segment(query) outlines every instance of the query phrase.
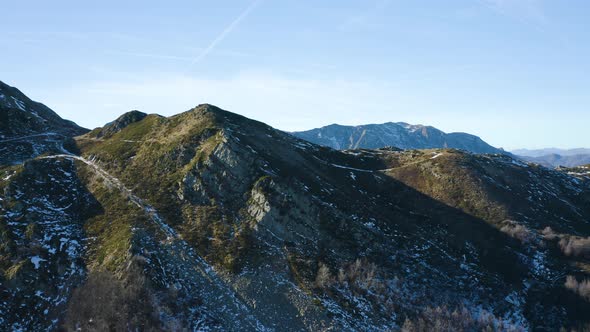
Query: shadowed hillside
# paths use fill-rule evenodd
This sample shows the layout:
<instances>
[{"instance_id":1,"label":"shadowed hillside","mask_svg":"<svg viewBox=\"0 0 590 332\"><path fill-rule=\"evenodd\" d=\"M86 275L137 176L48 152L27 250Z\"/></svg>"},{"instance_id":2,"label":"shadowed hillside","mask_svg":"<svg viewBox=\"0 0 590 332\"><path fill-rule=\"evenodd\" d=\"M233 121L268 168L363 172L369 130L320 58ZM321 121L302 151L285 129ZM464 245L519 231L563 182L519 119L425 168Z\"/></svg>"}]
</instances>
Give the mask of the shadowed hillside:
<instances>
[{"instance_id":1,"label":"shadowed hillside","mask_svg":"<svg viewBox=\"0 0 590 332\"><path fill-rule=\"evenodd\" d=\"M582 285L590 272L584 244L589 234L590 183L583 173L551 170L518 162L505 155L474 155L456 150L401 150L391 149L338 151L309 143L263 124L206 104L172 117L133 112L75 139L75 149L47 153L22 163L16 158L0 169L0 233L3 239L0 260L0 325L8 329L158 330L339 331L411 330L431 324L450 324L459 315L464 328L507 330L570 328L587 323L589 306Z\"/></svg>"}]
</instances>

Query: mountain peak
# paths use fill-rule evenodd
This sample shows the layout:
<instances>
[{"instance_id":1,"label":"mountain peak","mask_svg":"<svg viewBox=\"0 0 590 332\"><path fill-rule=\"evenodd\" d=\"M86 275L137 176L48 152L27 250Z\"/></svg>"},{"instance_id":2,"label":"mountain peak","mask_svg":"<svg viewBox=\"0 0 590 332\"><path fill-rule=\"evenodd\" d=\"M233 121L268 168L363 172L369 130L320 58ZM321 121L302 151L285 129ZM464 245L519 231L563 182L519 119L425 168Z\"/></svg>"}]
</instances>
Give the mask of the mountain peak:
<instances>
[{"instance_id":1,"label":"mountain peak","mask_svg":"<svg viewBox=\"0 0 590 332\"><path fill-rule=\"evenodd\" d=\"M0 165L19 163L23 161L51 151L64 151L64 146L71 142L71 137L84 134L87 130L78 126L74 122L63 119L53 111L43 104L33 101L19 90L0 81L0 140L2 144L0 151Z\"/></svg>"},{"instance_id":2,"label":"mountain peak","mask_svg":"<svg viewBox=\"0 0 590 332\"><path fill-rule=\"evenodd\" d=\"M63 119L48 107L40 103L33 101L24 94L18 89L0 81L0 137L8 137L21 136L35 134L40 134L48 132L57 133L68 136L78 135L86 132L86 129L80 127L73 122Z\"/></svg>"},{"instance_id":3,"label":"mountain peak","mask_svg":"<svg viewBox=\"0 0 590 332\"><path fill-rule=\"evenodd\" d=\"M147 114L136 110L133 110L123 114L114 121L108 123L103 127L98 130L93 131L94 136L97 138L109 137L123 129L133 123L139 122L148 116Z\"/></svg>"}]
</instances>

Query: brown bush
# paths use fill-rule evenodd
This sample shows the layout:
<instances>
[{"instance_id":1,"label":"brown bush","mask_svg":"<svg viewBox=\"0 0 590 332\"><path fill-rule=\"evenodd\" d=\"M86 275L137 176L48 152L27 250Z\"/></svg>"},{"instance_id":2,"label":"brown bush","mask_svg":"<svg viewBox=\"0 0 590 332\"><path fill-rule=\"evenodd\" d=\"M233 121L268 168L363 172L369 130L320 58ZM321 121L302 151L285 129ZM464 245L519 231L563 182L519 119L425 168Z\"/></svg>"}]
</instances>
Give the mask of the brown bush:
<instances>
[{"instance_id":1,"label":"brown bush","mask_svg":"<svg viewBox=\"0 0 590 332\"><path fill-rule=\"evenodd\" d=\"M68 305L68 309L63 327L69 331L121 331L134 330L151 331L159 330L157 320L151 315L154 312L150 294L146 290L144 277L138 273L131 271L128 279L124 281L117 279L113 274L106 272L94 272L89 275L85 284L75 289Z\"/></svg>"},{"instance_id":2,"label":"brown bush","mask_svg":"<svg viewBox=\"0 0 590 332\"><path fill-rule=\"evenodd\" d=\"M505 221L505 224L501 227L501 231L518 240L523 244L529 244L535 242L535 237L534 233L530 231L527 227L517 223L513 221Z\"/></svg>"},{"instance_id":3,"label":"brown bush","mask_svg":"<svg viewBox=\"0 0 590 332\"><path fill-rule=\"evenodd\" d=\"M365 260L357 259L355 261L344 268L341 268L338 273L338 282L343 285L347 285L353 289L360 291L366 291L373 288L376 283L376 279L377 269L376 265Z\"/></svg>"},{"instance_id":4,"label":"brown bush","mask_svg":"<svg viewBox=\"0 0 590 332\"><path fill-rule=\"evenodd\" d=\"M324 289L329 287L333 284L334 280L334 279L329 269L325 264L321 263L320 262L319 267L314 284L316 288Z\"/></svg>"},{"instance_id":5,"label":"brown bush","mask_svg":"<svg viewBox=\"0 0 590 332\"><path fill-rule=\"evenodd\" d=\"M585 238L574 236L568 236L562 238L559 242L559 246L563 253L567 256L579 257L581 258L590 259L590 238Z\"/></svg>"},{"instance_id":6,"label":"brown bush","mask_svg":"<svg viewBox=\"0 0 590 332\"><path fill-rule=\"evenodd\" d=\"M570 290L584 298L588 300L590 300L590 280L584 280L580 282L573 276L567 276L565 284L565 287Z\"/></svg>"},{"instance_id":7,"label":"brown bush","mask_svg":"<svg viewBox=\"0 0 590 332\"><path fill-rule=\"evenodd\" d=\"M336 276L332 275L329 268L324 264L320 262L314 285L318 288L328 288L332 286L341 286L348 287L358 292L365 292L378 286L379 282L377 279L377 269L376 265L363 259L356 259L355 261L339 269Z\"/></svg>"},{"instance_id":8,"label":"brown bush","mask_svg":"<svg viewBox=\"0 0 590 332\"><path fill-rule=\"evenodd\" d=\"M542 231L543 238L550 241L554 240L558 238L558 234L554 232L552 228L548 226Z\"/></svg>"},{"instance_id":9,"label":"brown bush","mask_svg":"<svg viewBox=\"0 0 590 332\"><path fill-rule=\"evenodd\" d=\"M316 289L329 295L350 300L353 297L359 297L365 299L384 310L391 311L396 309L399 304L399 279L395 277L393 278L387 278L378 268L374 263L370 263L365 259L356 259L355 261L344 265L335 275L331 273L329 268L321 262L314 283Z\"/></svg>"},{"instance_id":10,"label":"brown bush","mask_svg":"<svg viewBox=\"0 0 590 332\"><path fill-rule=\"evenodd\" d=\"M491 331L505 331L510 332L525 331L524 328L517 326L496 317L492 314L484 311L479 313L477 316L464 307L451 311L445 306L433 308L427 308L414 320L406 319L401 330L403 332L434 332Z\"/></svg>"}]
</instances>

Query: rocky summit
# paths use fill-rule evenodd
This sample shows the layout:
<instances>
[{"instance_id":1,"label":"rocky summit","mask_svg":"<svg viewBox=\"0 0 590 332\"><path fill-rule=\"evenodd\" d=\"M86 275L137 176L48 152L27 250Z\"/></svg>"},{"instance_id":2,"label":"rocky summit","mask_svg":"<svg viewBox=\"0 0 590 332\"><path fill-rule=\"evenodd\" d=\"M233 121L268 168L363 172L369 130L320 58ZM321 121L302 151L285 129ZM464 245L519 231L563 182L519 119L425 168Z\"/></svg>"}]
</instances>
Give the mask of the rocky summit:
<instances>
[{"instance_id":1,"label":"rocky summit","mask_svg":"<svg viewBox=\"0 0 590 332\"><path fill-rule=\"evenodd\" d=\"M589 167L550 169L516 160L505 154L474 154L458 149L403 150L392 148L338 150L316 145L258 122L207 104L170 117L133 111L102 127L88 132L25 97L18 90L2 85L2 134L0 168L0 324L2 330L169 331L546 331L583 329L590 321L590 176Z\"/></svg>"}]
</instances>

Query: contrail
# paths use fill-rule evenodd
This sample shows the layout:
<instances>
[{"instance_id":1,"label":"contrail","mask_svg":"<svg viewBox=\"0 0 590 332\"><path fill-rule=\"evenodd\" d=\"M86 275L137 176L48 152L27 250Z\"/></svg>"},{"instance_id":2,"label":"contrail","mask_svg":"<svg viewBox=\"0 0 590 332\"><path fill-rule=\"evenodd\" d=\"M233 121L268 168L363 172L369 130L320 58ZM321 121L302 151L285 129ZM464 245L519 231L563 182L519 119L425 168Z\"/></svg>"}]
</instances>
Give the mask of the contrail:
<instances>
[{"instance_id":1,"label":"contrail","mask_svg":"<svg viewBox=\"0 0 590 332\"><path fill-rule=\"evenodd\" d=\"M262 1L260 0L255 0L230 24L222 31L220 35L211 42L208 47L203 50L197 57L193 59L189 66L190 69L194 65L200 61L210 53L228 34L232 32L235 27L246 17L247 17L252 10Z\"/></svg>"}]
</instances>

